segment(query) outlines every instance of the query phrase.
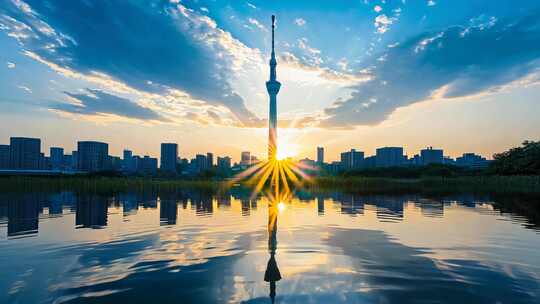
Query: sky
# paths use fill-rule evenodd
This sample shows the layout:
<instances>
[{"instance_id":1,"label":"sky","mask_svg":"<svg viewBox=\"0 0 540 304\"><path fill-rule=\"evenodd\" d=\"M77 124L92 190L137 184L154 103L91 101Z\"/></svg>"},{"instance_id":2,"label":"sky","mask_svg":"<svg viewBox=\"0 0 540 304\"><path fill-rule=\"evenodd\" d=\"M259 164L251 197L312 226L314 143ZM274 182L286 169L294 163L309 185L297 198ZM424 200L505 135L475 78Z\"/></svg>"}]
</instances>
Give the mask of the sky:
<instances>
[{"instance_id":1,"label":"sky","mask_svg":"<svg viewBox=\"0 0 540 304\"><path fill-rule=\"evenodd\" d=\"M159 156L160 142L178 142L181 157L191 158L196 154L210 151L217 155L228 155L237 161L241 151L250 151L264 159L266 153L268 101L265 83L268 79L271 38L270 15L275 14L277 19L276 36L277 78L283 84L278 97L279 147L298 158L315 158L317 145L326 148L326 160L337 160L340 152L355 148L371 156L378 146L403 146L410 157L427 146L445 149L445 155L456 157L465 152L474 152L488 157L529 140L540 140L540 1L418 0L295 1L155 0L0 0L0 144L8 144L10 136L41 137L44 151L53 146L62 146L68 151L75 150L77 140L96 140L108 142L110 154L121 155L123 149L131 149L135 154Z\"/></svg>"}]
</instances>

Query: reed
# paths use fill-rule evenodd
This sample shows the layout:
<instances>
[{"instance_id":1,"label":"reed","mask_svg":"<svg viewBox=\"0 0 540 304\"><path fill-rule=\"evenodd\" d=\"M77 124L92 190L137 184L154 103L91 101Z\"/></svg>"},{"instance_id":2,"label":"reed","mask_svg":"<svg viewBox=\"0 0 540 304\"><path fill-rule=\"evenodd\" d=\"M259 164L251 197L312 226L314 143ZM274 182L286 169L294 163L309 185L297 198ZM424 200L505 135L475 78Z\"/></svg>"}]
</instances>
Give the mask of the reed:
<instances>
[{"instance_id":1,"label":"reed","mask_svg":"<svg viewBox=\"0 0 540 304\"><path fill-rule=\"evenodd\" d=\"M305 182L303 186L306 190L327 190L331 189L355 192L374 192L389 193L412 192L429 192L434 193L451 192L529 194L540 194L540 176L477 176L455 177L429 177L414 179L384 178L372 177L337 177L317 177L309 182ZM214 190L226 189L230 184L224 181L202 180L161 179L122 177L28 177L18 176L0 178L0 192L60 191L67 190L83 192L153 191L162 192L188 188Z\"/></svg>"}]
</instances>

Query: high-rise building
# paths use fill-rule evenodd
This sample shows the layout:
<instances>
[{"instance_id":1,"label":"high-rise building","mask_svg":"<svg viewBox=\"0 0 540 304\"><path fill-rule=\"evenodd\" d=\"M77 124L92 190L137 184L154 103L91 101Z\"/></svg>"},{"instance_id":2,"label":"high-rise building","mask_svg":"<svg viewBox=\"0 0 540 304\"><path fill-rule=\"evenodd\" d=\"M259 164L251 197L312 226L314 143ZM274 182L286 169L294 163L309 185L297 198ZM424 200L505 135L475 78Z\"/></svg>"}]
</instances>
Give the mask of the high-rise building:
<instances>
[{"instance_id":1,"label":"high-rise building","mask_svg":"<svg viewBox=\"0 0 540 304\"><path fill-rule=\"evenodd\" d=\"M206 170L207 168L208 163L207 162L206 156L202 154L197 154L195 158L195 168L196 172L201 172Z\"/></svg>"},{"instance_id":2,"label":"high-rise building","mask_svg":"<svg viewBox=\"0 0 540 304\"><path fill-rule=\"evenodd\" d=\"M10 166L12 169L35 170L39 169L40 163L40 151L41 143L40 139L35 138L13 137L10 140Z\"/></svg>"},{"instance_id":3,"label":"high-rise building","mask_svg":"<svg viewBox=\"0 0 540 304\"><path fill-rule=\"evenodd\" d=\"M79 171L92 172L103 171L108 169L108 164L109 160L108 153L108 144L106 143L94 141L79 141L77 145L78 167Z\"/></svg>"},{"instance_id":4,"label":"high-rise building","mask_svg":"<svg viewBox=\"0 0 540 304\"><path fill-rule=\"evenodd\" d=\"M8 145L0 145L0 169L9 169L10 165L10 146Z\"/></svg>"},{"instance_id":5,"label":"high-rise building","mask_svg":"<svg viewBox=\"0 0 540 304\"><path fill-rule=\"evenodd\" d=\"M266 82L266 86L269 97L269 131L268 154L268 159L272 160L276 159L277 151L277 95L279 92L281 85L277 80L276 70L277 62L274 49L275 16L273 14L271 18L272 22L272 43L271 58L269 62L270 68L270 79Z\"/></svg>"},{"instance_id":6,"label":"high-rise building","mask_svg":"<svg viewBox=\"0 0 540 304\"><path fill-rule=\"evenodd\" d=\"M322 147L317 147L317 164L322 165L324 162L324 148Z\"/></svg>"},{"instance_id":7,"label":"high-rise building","mask_svg":"<svg viewBox=\"0 0 540 304\"><path fill-rule=\"evenodd\" d=\"M161 146L161 160L160 169L163 171L172 173L176 172L176 167L178 156L178 145L175 143L162 143Z\"/></svg>"},{"instance_id":8,"label":"high-rise building","mask_svg":"<svg viewBox=\"0 0 540 304\"><path fill-rule=\"evenodd\" d=\"M64 149L59 147L51 147L50 150L50 157L51 169L56 170L63 170L64 168Z\"/></svg>"},{"instance_id":9,"label":"high-rise building","mask_svg":"<svg viewBox=\"0 0 540 304\"><path fill-rule=\"evenodd\" d=\"M444 160L443 154L443 150L441 149L434 149L431 147L427 147L429 148L423 149L422 148L421 153L420 155L422 162L423 165L434 164L442 164Z\"/></svg>"},{"instance_id":10,"label":"high-rise building","mask_svg":"<svg viewBox=\"0 0 540 304\"><path fill-rule=\"evenodd\" d=\"M218 157L217 160L217 166L219 171L224 172L228 172L231 168L231 158L227 156L223 157Z\"/></svg>"},{"instance_id":11,"label":"high-rise building","mask_svg":"<svg viewBox=\"0 0 540 304\"><path fill-rule=\"evenodd\" d=\"M351 149L351 151L341 153L341 169L345 171L348 170L360 169L363 164L364 156L364 152L360 151L356 151L355 149Z\"/></svg>"},{"instance_id":12,"label":"high-rise building","mask_svg":"<svg viewBox=\"0 0 540 304\"><path fill-rule=\"evenodd\" d=\"M208 152L206 156L207 160L207 163L206 168L209 169L213 168L214 164L213 157L213 153Z\"/></svg>"},{"instance_id":13,"label":"high-rise building","mask_svg":"<svg viewBox=\"0 0 540 304\"><path fill-rule=\"evenodd\" d=\"M136 168L133 157L133 152L130 150L124 150L123 152L122 167L124 172L135 172L137 168Z\"/></svg>"},{"instance_id":14,"label":"high-rise building","mask_svg":"<svg viewBox=\"0 0 540 304\"><path fill-rule=\"evenodd\" d=\"M73 156L69 154L65 154L63 158L63 166L64 170L71 171L77 168L75 167L77 166L73 166Z\"/></svg>"},{"instance_id":15,"label":"high-rise building","mask_svg":"<svg viewBox=\"0 0 540 304\"><path fill-rule=\"evenodd\" d=\"M481 156L474 153L465 153L460 157L456 158L456 164L457 166L473 168L484 168L488 166L489 165L489 161L485 158Z\"/></svg>"},{"instance_id":16,"label":"high-rise building","mask_svg":"<svg viewBox=\"0 0 540 304\"><path fill-rule=\"evenodd\" d=\"M245 151L241 153L241 158L240 165L247 166L249 166L251 163L251 155L249 151Z\"/></svg>"},{"instance_id":17,"label":"high-rise building","mask_svg":"<svg viewBox=\"0 0 540 304\"><path fill-rule=\"evenodd\" d=\"M157 158L153 158L148 156L144 156L141 160L140 172L145 175L156 175L158 166L158 162Z\"/></svg>"},{"instance_id":18,"label":"high-rise building","mask_svg":"<svg viewBox=\"0 0 540 304\"><path fill-rule=\"evenodd\" d=\"M376 167L392 167L401 166L405 163L405 158L403 154L403 147L384 147L376 149Z\"/></svg>"},{"instance_id":19,"label":"high-rise building","mask_svg":"<svg viewBox=\"0 0 540 304\"><path fill-rule=\"evenodd\" d=\"M74 170L78 170L78 152L76 151L72 151L72 155L71 162L72 160L71 167Z\"/></svg>"}]
</instances>

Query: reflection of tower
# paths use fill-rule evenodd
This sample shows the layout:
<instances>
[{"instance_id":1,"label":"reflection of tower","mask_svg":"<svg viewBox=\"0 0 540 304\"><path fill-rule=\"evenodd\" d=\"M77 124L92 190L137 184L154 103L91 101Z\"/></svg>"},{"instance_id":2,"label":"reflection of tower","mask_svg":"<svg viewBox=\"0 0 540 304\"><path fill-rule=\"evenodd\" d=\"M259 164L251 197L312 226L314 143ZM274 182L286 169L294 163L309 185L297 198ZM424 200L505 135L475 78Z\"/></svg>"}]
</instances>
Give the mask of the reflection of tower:
<instances>
[{"instance_id":1,"label":"reflection of tower","mask_svg":"<svg viewBox=\"0 0 540 304\"><path fill-rule=\"evenodd\" d=\"M269 63L270 65L270 79L266 83L266 85L270 100L269 109L269 132L268 155L268 159L271 160L276 159L277 149L277 95L281 87L281 83L276 80L276 70L277 62L275 57L274 44L275 15L272 15L272 45L271 58Z\"/></svg>"},{"instance_id":2,"label":"reflection of tower","mask_svg":"<svg viewBox=\"0 0 540 304\"><path fill-rule=\"evenodd\" d=\"M277 228L278 206L277 208L278 200L274 201L271 201L268 208L269 215L268 220L268 232L269 236L268 241L268 247L270 255L264 277L265 281L270 283L270 296L272 303L274 303L276 294L276 282L281 280L281 275L277 263L275 259L275 255L277 247Z\"/></svg>"}]
</instances>

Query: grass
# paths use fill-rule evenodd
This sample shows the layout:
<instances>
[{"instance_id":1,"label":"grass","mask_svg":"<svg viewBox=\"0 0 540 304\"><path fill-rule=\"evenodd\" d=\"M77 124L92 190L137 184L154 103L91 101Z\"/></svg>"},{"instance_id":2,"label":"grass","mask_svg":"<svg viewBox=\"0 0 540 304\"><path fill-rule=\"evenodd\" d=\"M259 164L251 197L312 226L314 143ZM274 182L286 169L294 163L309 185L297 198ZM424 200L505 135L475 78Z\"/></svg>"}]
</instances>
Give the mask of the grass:
<instances>
[{"instance_id":1,"label":"grass","mask_svg":"<svg viewBox=\"0 0 540 304\"><path fill-rule=\"evenodd\" d=\"M215 181L191 180L160 179L125 177L28 177L18 176L16 177L10 177L0 178L0 192L19 192L36 191L43 192L68 190L82 192L113 193L123 191L152 191L161 192L172 191L184 188L195 188L211 190L216 190L223 186L222 183Z\"/></svg>"},{"instance_id":2,"label":"grass","mask_svg":"<svg viewBox=\"0 0 540 304\"><path fill-rule=\"evenodd\" d=\"M304 186L307 190L341 190L350 192L383 193L419 192L426 193L449 193L453 192L519 194L540 194L540 176L477 176L444 178L446 177L431 177L411 179L365 177L338 177L319 177ZM83 192L108 192L133 191L153 191L162 192L173 191L184 188L193 188L211 190L218 190L227 187L227 183L221 181L197 180L161 179L122 177L29 177L17 176L0 178L0 192L58 191L67 190Z\"/></svg>"},{"instance_id":3,"label":"grass","mask_svg":"<svg viewBox=\"0 0 540 304\"><path fill-rule=\"evenodd\" d=\"M316 178L314 182L307 188L322 189L339 189L356 192L448 192L492 193L497 193L536 194L540 193L540 176L467 176L463 177L429 177L414 179L382 178L370 177L322 177Z\"/></svg>"}]
</instances>

